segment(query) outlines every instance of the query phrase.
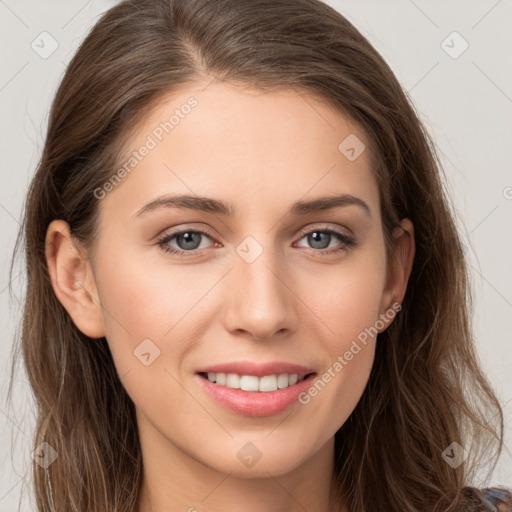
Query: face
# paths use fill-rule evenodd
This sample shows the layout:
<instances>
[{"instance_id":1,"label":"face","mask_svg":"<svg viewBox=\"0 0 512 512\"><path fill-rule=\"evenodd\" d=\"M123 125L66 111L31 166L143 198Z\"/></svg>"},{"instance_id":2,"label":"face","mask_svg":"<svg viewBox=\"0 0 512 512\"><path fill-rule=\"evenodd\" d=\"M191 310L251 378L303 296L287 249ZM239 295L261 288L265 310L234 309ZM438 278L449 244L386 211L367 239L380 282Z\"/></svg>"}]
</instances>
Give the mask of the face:
<instances>
[{"instance_id":1,"label":"face","mask_svg":"<svg viewBox=\"0 0 512 512\"><path fill-rule=\"evenodd\" d=\"M378 188L369 168L368 139L362 129L312 96L302 97L292 90L266 93L237 85L212 83L192 86L163 98L130 139L125 171L99 192L100 223L92 267L99 319L124 387L136 406L141 435L180 452L196 463L227 473L253 476L284 473L305 463L329 442L353 411L367 383L374 357L375 337L368 334L386 329L396 312L392 308L403 291L403 280L390 274L381 222ZM331 199L330 208L318 200ZM255 465L247 461L260 457Z\"/></svg>"}]
</instances>

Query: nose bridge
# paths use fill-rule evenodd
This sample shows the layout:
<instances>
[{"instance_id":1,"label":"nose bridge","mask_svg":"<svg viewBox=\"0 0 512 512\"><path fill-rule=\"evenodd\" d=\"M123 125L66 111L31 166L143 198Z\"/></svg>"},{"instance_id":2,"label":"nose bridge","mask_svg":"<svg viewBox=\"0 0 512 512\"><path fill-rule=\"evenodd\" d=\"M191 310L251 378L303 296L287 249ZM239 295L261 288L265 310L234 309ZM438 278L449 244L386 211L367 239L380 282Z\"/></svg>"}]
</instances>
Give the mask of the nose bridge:
<instances>
[{"instance_id":1,"label":"nose bridge","mask_svg":"<svg viewBox=\"0 0 512 512\"><path fill-rule=\"evenodd\" d=\"M279 253L273 249L269 241L272 237L266 237L266 247L253 237L249 236L236 247L235 263L230 278L231 298L229 303L230 313L230 328L248 331L256 338L262 339L271 336L278 331L285 328L293 329L296 318L292 301L292 294L288 288L286 273L282 261L279 261Z\"/></svg>"}]
</instances>

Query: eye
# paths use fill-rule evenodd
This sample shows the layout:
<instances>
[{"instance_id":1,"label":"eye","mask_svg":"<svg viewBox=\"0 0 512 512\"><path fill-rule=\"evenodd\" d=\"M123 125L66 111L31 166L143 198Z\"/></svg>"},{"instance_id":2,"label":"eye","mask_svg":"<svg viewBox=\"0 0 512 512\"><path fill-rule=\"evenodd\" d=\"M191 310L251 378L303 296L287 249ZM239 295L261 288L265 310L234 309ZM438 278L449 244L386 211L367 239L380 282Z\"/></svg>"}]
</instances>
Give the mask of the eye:
<instances>
[{"instance_id":1,"label":"eye","mask_svg":"<svg viewBox=\"0 0 512 512\"><path fill-rule=\"evenodd\" d=\"M205 239L214 240L212 236L207 231L187 229L164 235L157 243L165 252L181 257L187 257L194 256L197 250L208 248L208 245L203 243ZM327 229L317 228L309 231L304 232L299 240L306 239L310 245L309 249L322 255L346 251L352 246L356 245L356 241L351 237L344 233L333 229ZM220 246L218 242L214 241L214 246ZM298 247L304 247L299 244Z\"/></svg>"},{"instance_id":2,"label":"eye","mask_svg":"<svg viewBox=\"0 0 512 512\"><path fill-rule=\"evenodd\" d=\"M305 239L312 249L318 250L316 252L326 253L331 254L329 253L344 251L355 244L355 240L346 234L336 230L316 228L303 234L300 240ZM338 246L336 246L336 242L338 242ZM334 243L334 248L332 244L332 243Z\"/></svg>"},{"instance_id":3,"label":"eye","mask_svg":"<svg viewBox=\"0 0 512 512\"><path fill-rule=\"evenodd\" d=\"M190 253L198 249L203 249L205 248L202 242L205 237L212 240L212 237L206 232L199 230L183 230L166 235L158 241L158 245L166 252L178 255L179 256L189 256ZM170 244L174 241L178 245L177 249Z\"/></svg>"}]
</instances>

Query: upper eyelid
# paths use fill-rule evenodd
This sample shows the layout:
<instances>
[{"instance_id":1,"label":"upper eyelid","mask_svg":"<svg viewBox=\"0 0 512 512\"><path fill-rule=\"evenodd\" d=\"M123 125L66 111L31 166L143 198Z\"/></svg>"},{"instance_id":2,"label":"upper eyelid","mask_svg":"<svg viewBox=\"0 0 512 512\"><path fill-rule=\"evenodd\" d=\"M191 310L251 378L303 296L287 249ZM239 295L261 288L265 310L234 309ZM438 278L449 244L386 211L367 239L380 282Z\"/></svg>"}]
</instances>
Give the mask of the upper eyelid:
<instances>
[{"instance_id":1,"label":"upper eyelid","mask_svg":"<svg viewBox=\"0 0 512 512\"><path fill-rule=\"evenodd\" d=\"M176 231L165 232L168 230L163 230L165 233L162 237L172 236L186 232L199 232L207 235L208 236L215 237L215 235L209 233L208 228L201 228L191 226L193 227L187 227L174 230ZM306 227L299 230L299 234L308 233L315 230L324 231L337 231L337 229L343 229L347 231L352 235L352 231L348 228L344 227L335 228L324 223L320 223L319 225Z\"/></svg>"},{"instance_id":2,"label":"upper eyelid","mask_svg":"<svg viewBox=\"0 0 512 512\"><path fill-rule=\"evenodd\" d=\"M319 225L321 226L308 227L301 230L300 229L299 235L302 236L316 230L319 231L332 232L340 234L343 234L348 237L352 237L353 235L351 231L347 228L334 228L330 226L324 225ZM349 232L347 233L341 233L342 229L343 229Z\"/></svg>"}]
</instances>

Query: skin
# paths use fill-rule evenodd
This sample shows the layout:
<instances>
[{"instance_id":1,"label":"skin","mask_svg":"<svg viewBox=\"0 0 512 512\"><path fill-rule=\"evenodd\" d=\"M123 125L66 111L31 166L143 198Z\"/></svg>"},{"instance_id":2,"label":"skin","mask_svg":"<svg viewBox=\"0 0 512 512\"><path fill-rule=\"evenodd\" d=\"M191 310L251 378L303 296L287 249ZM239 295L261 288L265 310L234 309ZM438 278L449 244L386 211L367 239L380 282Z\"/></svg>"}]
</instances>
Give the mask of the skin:
<instances>
[{"instance_id":1,"label":"skin","mask_svg":"<svg viewBox=\"0 0 512 512\"><path fill-rule=\"evenodd\" d=\"M312 96L299 95L295 90L265 92L228 83L197 83L165 97L136 130L128 145L132 150L141 147L150 133L193 95L199 103L100 203L99 240L91 259L75 248L64 220L53 221L47 231L47 260L55 293L81 331L91 337L106 337L122 382L136 407L144 464L144 478L137 511L293 511L328 512L333 472L334 435L353 411L365 388L374 359L375 337L306 405L297 403L278 415L260 418L240 416L213 401L197 382L196 370L203 365L246 359L261 362L281 360L313 367L321 376L367 327L373 326L380 316L403 299L414 256L414 229L408 218L393 234L395 251L386 259L377 184L369 169L368 149L351 162L337 148L350 133L367 142L366 134L347 118ZM238 213L233 217L165 206L136 217L136 213L147 203L168 192L210 197L232 203ZM343 193L355 196L368 203L371 216L356 204L294 217L287 213L293 202ZM183 258L165 252L157 239L172 230L208 230L212 238L196 235L199 247ZM306 235L314 230L335 229L354 236L357 245L347 247L334 236L325 245L342 250L329 254ZM148 338L160 349L160 355L147 367L133 355L139 343ZM249 235L264 249L252 264L240 257L235 248ZM236 454L250 441L263 455L250 469L240 462ZM168 245L182 249L187 245L176 237Z\"/></svg>"}]
</instances>

